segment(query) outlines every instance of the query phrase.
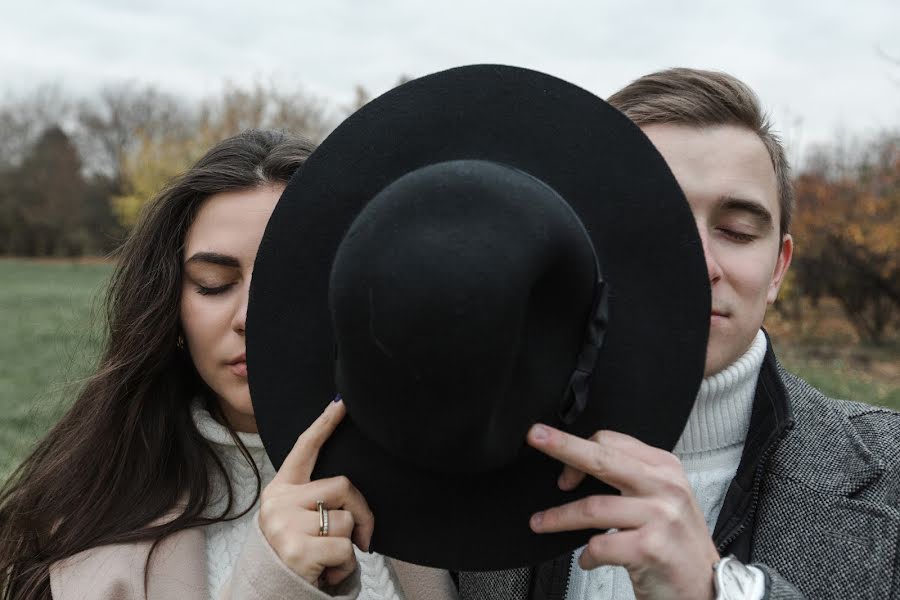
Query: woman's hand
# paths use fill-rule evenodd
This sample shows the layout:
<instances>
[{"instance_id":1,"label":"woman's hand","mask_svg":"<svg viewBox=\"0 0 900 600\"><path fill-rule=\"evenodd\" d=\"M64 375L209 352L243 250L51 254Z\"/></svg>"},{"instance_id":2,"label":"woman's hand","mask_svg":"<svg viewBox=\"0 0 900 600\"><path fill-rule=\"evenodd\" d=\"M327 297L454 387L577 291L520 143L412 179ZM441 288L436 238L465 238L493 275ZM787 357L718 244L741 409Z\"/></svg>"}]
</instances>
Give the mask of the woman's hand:
<instances>
[{"instance_id":1,"label":"woman's hand","mask_svg":"<svg viewBox=\"0 0 900 600\"><path fill-rule=\"evenodd\" d=\"M333 586L341 582L355 570L356 564L352 543L367 551L374 528L374 517L362 495L345 476L313 481L309 481L320 449L345 415L346 409L342 401L330 403L320 416L299 438L272 481L261 494L259 524L263 534L282 561L293 571L312 584ZM320 519L316 501L322 501L328 512L328 536L320 536Z\"/></svg>"},{"instance_id":2,"label":"woman's hand","mask_svg":"<svg viewBox=\"0 0 900 600\"><path fill-rule=\"evenodd\" d=\"M592 528L619 530L613 533L594 535L579 558L580 567L590 569L603 565L620 565L628 570L638 600L687 598L701 600L714 598L712 566L719 558L702 513L693 495L679 460L672 454L645 444L630 436L611 431L601 431L586 440L544 425L535 425L528 433L528 444L566 464L559 479L559 488L573 490L587 474L603 481L620 490L622 496L604 495L592 496L532 515L531 526L536 533L568 531Z\"/></svg>"}]
</instances>

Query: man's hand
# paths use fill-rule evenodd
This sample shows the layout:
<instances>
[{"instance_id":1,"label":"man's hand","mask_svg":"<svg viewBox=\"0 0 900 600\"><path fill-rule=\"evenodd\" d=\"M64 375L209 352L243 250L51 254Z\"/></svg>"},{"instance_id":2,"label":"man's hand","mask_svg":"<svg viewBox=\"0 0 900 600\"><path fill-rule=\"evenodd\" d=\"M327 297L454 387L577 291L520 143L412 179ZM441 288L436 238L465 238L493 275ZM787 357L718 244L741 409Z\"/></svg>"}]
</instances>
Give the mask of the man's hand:
<instances>
[{"instance_id":1,"label":"man's hand","mask_svg":"<svg viewBox=\"0 0 900 600\"><path fill-rule=\"evenodd\" d=\"M537 513L531 518L531 528L538 533L567 531L594 528L619 530L592 537L579 559L581 568L590 569L603 565L619 565L628 569L637 600L678 599L704 600L714 598L712 566L719 558L700 509L693 495L679 460L672 454L645 444L630 436L611 431L601 431L586 440L544 425L534 425L528 435L528 444L566 464L559 479L559 487L564 490L574 489L588 474L620 490L622 496L596 495Z\"/></svg>"}]
</instances>

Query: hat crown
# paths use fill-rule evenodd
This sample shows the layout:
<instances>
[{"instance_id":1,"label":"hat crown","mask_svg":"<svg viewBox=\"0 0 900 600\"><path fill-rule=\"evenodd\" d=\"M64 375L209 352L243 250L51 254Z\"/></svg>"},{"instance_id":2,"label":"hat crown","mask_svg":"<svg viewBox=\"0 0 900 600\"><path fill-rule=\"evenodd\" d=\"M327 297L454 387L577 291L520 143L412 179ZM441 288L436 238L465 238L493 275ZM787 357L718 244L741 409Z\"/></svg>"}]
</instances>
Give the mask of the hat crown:
<instances>
[{"instance_id":1,"label":"hat crown","mask_svg":"<svg viewBox=\"0 0 900 600\"><path fill-rule=\"evenodd\" d=\"M352 419L362 432L399 458L433 470L477 472L499 468L515 460L523 450L526 431L534 421L555 419L582 342L596 282L596 261L592 243L577 215L556 191L528 173L500 163L481 160L456 160L425 166L404 175L380 191L358 215L339 246L331 271L330 303L337 346L335 377Z\"/></svg>"}]
</instances>

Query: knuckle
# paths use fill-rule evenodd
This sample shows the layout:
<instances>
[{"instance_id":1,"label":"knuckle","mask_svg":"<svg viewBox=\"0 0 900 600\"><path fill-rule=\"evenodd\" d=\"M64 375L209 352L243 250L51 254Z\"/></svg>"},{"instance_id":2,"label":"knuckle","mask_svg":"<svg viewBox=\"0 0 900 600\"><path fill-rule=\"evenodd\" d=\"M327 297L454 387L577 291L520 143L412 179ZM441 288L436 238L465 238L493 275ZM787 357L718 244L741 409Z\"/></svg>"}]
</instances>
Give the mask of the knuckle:
<instances>
[{"instance_id":1,"label":"knuckle","mask_svg":"<svg viewBox=\"0 0 900 600\"><path fill-rule=\"evenodd\" d=\"M592 496L585 500L582 505L583 516L590 521L596 520L603 515L605 508L605 503L602 497L598 496Z\"/></svg>"},{"instance_id":2,"label":"knuckle","mask_svg":"<svg viewBox=\"0 0 900 600\"><path fill-rule=\"evenodd\" d=\"M676 500L681 504L692 497L692 493L688 481L683 477L670 478L665 479L663 483L663 488L665 495Z\"/></svg>"},{"instance_id":3,"label":"knuckle","mask_svg":"<svg viewBox=\"0 0 900 600\"><path fill-rule=\"evenodd\" d=\"M687 510L694 500L693 493L686 481L682 484L676 484L672 492L672 497L680 510Z\"/></svg>"},{"instance_id":4,"label":"knuckle","mask_svg":"<svg viewBox=\"0 0 900 600\"><path fill-rule=\"evenodd\" d=\"M612 459L611 452L608 447L603 444L597 443L592 445L590 462L593 472L602 479L607 472Z\"/></svg>"},{"instance_id":5,"label":"knuckle","mask_svg":"<svg viewBox=\"0 0 900 600\"><path fill-rule=\"evenodd\" d=\"M659 510L659 514L664 523L670 525L678 522L681 518L683 512L677 504L668 502L662 502Z\"/></svg>"},{"instance_id":6,"label":"knuckle","mask_svg":"<svg viewBox=\"0 0 900 600\"><path fill-rule=\"evenodd\" d=\"M678 520L680 515L680 511L677 502L674 502L670 499L657 497L650 501L649 505L649 509L653 517L653 521L661 525L665 526Z\"/></svg>"},{"instance_id":7,"label":"knuckle","mask_svg":"<svg viewBox=\"0 0 900 600\"><path fill-rule=\"evenodd\" d=\"M637 539L637 551L642 563L659 564L664 557L665 546L665 539L654 530L642 529Z\"/></svg>"},{"instance_id":8,"label":"knuckle","mask_svg":"<svg viewBox=\"0 0 900 600\"><path fill-rule=\"evenodd\" d=\"M259 515L260 519L268 517L271 513L275 512L275 508L277 504L271 494L267 494L264 492L259 498Z\"/></svg>"},{"instance_id":9,"label":"knuckle","mask_svg":"<svg viewBox=\"0 0 900 600\"><path fill-rule=\"evenodd\" d=\"M349 479L345 476L336 476L334 479L334 483L336 490L339 494L344 495L348 494L353 488L353 486Z\"/></svg>"},{"instance_id":10,"label":"knuckle","mask_svg":"<svg viewBox=\"0 0 900 600\"><path fill-rule=\"evenodd\" d=\"M666 453L668 463L671 467L676 469L683 472L683 465L681 459L673 453Z\"/></svg>"},{"instance_id":11,"label":"knuckle","mask_svg":"<svg viewBox=\"0 0 900 600\"><path fill-rule=\"evenodd\" d=\"M604 538L603 534L593 536L590 540L586 549L587 556L595 563L599 562L602 558L606 547L606 541Z\"/></svg>"},{"instance_id":12,"label":"knuckle","mask_svg":"<svg viewBox=\"0 0 900 600\"><path fill-rule=\"evenodd\" d=\"M306 553L306 545L302 538L291 537L280 545L280 550L279 554L284 562L290 565L295 566L302 563L303 558Z\"/></svg>"},{"instance_id":13,"label":"knuckle","mask_svg":"<svg viewBox=\"0 0 900 600\"><path fill-rule=\"evenodd\" d=\"M340 538L339 545L339 549L340 553L345 559L350 558L355 556L354 554L352 541L348 538Z\"/></svg>"},{"instance_id":14,"label":"knuckle","mask_svg":"<svg viewBox=\"0 0 900 600\"><path fill-rule=\"evenodd\" d=\"M264 527L261 522L261 528L271 540L278 540L284 537L287 527L287 523L281 515L276 514L269 516Z\"/></svg>"}]
</instances>

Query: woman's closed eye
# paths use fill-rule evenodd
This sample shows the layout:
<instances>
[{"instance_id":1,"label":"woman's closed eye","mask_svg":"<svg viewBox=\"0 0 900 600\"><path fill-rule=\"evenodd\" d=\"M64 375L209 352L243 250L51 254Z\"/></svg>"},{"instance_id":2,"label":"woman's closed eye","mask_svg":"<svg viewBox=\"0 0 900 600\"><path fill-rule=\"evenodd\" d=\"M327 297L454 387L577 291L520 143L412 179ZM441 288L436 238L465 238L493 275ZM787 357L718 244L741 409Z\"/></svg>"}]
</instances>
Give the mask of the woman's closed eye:
<instances>
[{"instance_id":1,"label":"woman's closed eye","mask_svg":"<svg viewBox=\"0 0 900 600\"><path fill-rule=\"evenodd\" d=\"M228 283L223 285L211 286L205 286L200 283L196 284L196 292L204 296L209 295L218 295L226 292L230 289L236 284L232 283Z\"/></svg>"}]
</instances>

